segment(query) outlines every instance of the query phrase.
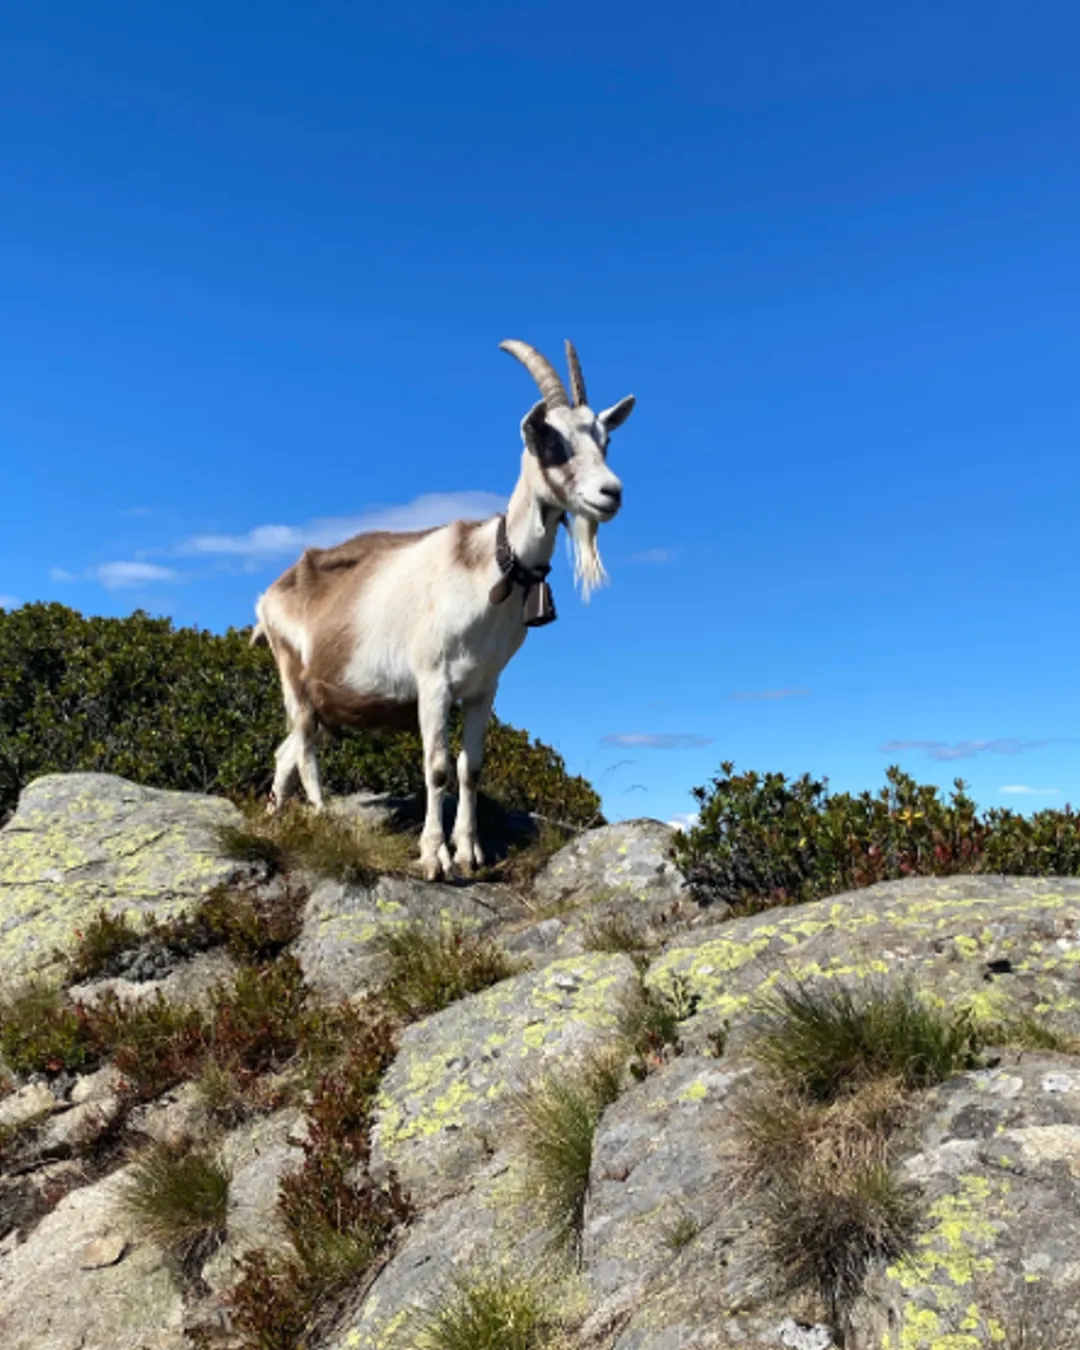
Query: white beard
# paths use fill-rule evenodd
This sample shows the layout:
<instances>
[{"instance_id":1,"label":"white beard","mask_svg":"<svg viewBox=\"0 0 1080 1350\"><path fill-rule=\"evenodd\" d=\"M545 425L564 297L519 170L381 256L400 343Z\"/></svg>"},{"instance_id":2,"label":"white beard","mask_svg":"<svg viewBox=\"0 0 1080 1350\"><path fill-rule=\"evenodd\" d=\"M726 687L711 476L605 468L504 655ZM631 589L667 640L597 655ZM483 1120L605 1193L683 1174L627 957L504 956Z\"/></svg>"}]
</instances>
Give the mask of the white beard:
<instances>
[{"instance_id":1,"label":"white beard","mask_svg":"<svg viewBox=\"0 0 1080 1350\"><path fill-rule=\"evenodd\" d=\"M593 591L607 582L608 578L597 548L598 524L581 516L573 515L570 520L569 535L573 557L575 581L580 588L583 601L588 602Z\"/></svg>"}]
</instances>

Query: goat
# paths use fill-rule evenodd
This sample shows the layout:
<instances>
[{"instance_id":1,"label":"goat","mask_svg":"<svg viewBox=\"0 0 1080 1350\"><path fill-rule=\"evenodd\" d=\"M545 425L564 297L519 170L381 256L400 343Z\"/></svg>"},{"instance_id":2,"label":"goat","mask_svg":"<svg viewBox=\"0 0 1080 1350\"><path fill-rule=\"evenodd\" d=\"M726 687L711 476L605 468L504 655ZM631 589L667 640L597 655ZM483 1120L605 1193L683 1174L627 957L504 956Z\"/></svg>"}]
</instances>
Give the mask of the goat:
<instances>
[{"instance_id":1,"label":"goat","mask_svg":"<svg viewBox=\"0 0 1080 1350\"><path fill-rule=\"evenodd\" d=\"M551 363L528 343L509 339L499 345L525 365L542 394L521 422L523 448L520 475L504 514L477 522L456 521L424 532L368 532L328 549L309 548L257 601L253 641L270 645L280 676L289 731L276 753L270 811L283 801L295 774L316 811L323 806L314 741L318 728L420 728L427 799L420 860L427 881L452 874L441 809L449 775L448 719L453 702L463 709L462 747L458 761L459 802L452 835L455 865L466 874L485 860L478 838L476 805L485 736L500 674L525 639L526 630L556 617L546 581L559 524L566 524L574 549L575 575L585 599L606 578L597 547L598 527L618 514L623 487L606 462L609 435L629 417L636 401L631 395L598 414L589 408L580 364L572 343L566 342L572 398Z\"/></svg>"}]
</instances>

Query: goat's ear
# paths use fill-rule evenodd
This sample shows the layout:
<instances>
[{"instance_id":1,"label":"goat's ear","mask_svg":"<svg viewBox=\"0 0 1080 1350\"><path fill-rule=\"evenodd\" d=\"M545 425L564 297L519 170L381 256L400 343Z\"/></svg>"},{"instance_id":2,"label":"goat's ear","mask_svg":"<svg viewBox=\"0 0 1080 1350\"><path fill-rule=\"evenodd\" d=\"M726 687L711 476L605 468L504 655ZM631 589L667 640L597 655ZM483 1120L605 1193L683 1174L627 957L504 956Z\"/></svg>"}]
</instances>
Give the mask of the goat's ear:
<instances>
[{"instance_id":1,"label":"goat's ear","mask_svg":"<svg viewBox=\"0 0 1080 1350\"><path fill-rule=\"evenodd\" d=\"M599 413L598 419L606 431L610 432L618 428L627 420L634 408L636 401L635 396L631 395L624 398L615 405Z\"/></svg>"},{"instance_id":2,"label":"goat's ear","mask_svg":"<svg viewBox=\"0 0 1080 1350\"><path fill-rule=\"evenodd\" d=\"M543 452L546 411L546 403L542 400L533 405L522 421L521 426L522 436L527 449L539 458Z\"/></svg>"}]
</instances>

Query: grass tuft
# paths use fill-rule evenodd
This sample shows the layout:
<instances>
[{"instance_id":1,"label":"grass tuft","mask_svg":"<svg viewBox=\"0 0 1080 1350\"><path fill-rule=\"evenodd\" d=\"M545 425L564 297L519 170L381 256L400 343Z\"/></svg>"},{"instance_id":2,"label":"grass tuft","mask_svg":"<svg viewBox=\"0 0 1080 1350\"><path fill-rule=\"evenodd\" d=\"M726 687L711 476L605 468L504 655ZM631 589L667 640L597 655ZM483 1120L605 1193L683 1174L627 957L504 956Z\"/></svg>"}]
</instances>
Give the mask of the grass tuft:
<instances>
[{"instance_id":1,"label":"grass tuft","mask_svg":"<svg viewBox=\"0 0 1080 1350\"><path fill-rule=\"evenodd\" d=\"M244 861L263 861L275 871L302 869L349 884L371 886L380 874L403 874L411 869L414 840L409 834L397 833L327 812L314 812L292 801L272 815L260 814L254 806L248 808L243 825L219 828L217 842L225 856Z\"/></svg>"},{"instance_id":2,"label":"grass tuft","mask_svg":"<svg viewBox=\"0 0 1080 1350\"><path fill-rule=\"evenodd\" d=\"M229 1188L229 1175L213 1157L200 1151L178 1152L163 1145L156 1145L134 1164L122 1197L122 1208L141 1233L167 1251L187 1274L193 1275L225 1238Z\"/></svg>"},{"instance_id":3,"label":"grass tuft","mask_svg":"<svg viewBox=\"0 0 1080 1350\"><path fill-rule=\"evenodd\" d=\"M668 1053L681 1053L679 1030L681 1023L694 1014L698 1002L684 976L674 976L667 991L645 984L645 968L640 968L638 979L621 1001L617 1015L617 1032L633 1054L631 1071L638 1080L663 1062Z\"/></svg>"},{"instance_id":4,"label":"grass tuft","mask_svg":"<svg viewBox=\"0 0 1080 1350\"><path fill-rule=\"evenodd\" d=\"M873 1079L894 1078L910 1091L929 1087L976 1063L978 1034L969 1014L937 1009L920 997L909 983L854 989L834 980L812 985L797 983L781 986L762 1003L760 1032L751 1053L775 1079L807 1098L825 1103Z\"/></svg>"},{"instance_id":5,"label":"grass tuft","mask_svg":"<svg viewBox=\"0 0 1080 1350\"><path fill-rule=\"evenodd\" d=\"M525 1193L537 1205L554 1247L578 1255L596 1129L604 1110L616 1100L621 1089L623 1052L620 1046L602 1051L595 1051L579 1064L544 1074L518 1098L517 1103L526 1168Z\"/></svg>"},{"instance_id":6,"label":"grass tuft","mask_svg":"<svg viewBox=\"0 0 1080 1350\"><path fill-rule=\"evenodd\" d=\"M546 1350L557 1333L556 1321L546 1297L534 1280L502 1270L460 1274L438 1307L420 1317L416 1350Z\"/></svg>"},{"instance_id":7,"label":"grass tuft","mask_svg":"<svg viewBox=\"0 0 1080 1350\"><path fill-rule=\"evenodd\" d=\"M587 950L596 952L638 954L648 951L652 945L643 929L623 913L616 912L590 921L585 926L583 933L583 944Z\"/></svg>"},{"instance_id":8,"label":"grass tuft","mask_svg":"<svg viewBox=\"0 0 1080 1350\"><path fill-rule=\"evenodd\" d=\"M466 995L480 991L518 972L522 967L494 944L454 923L446 923L437 927L421 921L387 929L377 940L376 947L387 958L388 972L382 993L387 1005L402 1017L412 1020L438 1011Z\"/></svg>"}]
</instances>

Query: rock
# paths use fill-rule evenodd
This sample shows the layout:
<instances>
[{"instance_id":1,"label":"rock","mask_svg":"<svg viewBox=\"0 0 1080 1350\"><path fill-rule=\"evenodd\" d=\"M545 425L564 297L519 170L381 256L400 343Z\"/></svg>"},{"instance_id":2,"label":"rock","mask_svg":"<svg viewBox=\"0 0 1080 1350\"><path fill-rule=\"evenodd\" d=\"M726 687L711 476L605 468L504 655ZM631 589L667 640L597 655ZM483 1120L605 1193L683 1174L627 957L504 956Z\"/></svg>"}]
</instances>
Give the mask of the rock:
<instances>
[{"instance_id":1,"label":"rock","mask_svg":"<svg viewBox=\"0 0 1080 1350\"><path fill-rule=\"evenodd\" d=\"M90 1241L82 1250L79 1260L79 1269L84 1271L102 1269L117 1264L128 1250L128 1239L118 1234L108 1234Z\"/></svg>"},{"instance_id":2,"label":"rock","mask_svg":"<svg viewBox=\"0 0 1080 1350\"><path fill-rule=\"evenodd\" d=\"M95 980L72 986L69 992L73 999L91 1006L111 994L125 1005L153 999L160 994L168 1002L179 1005L205 1004L212 990L230 979L236 973L236 963L224 949L198 953L190 958L171 962L163 978L137 981L120 976Z\"/></svg>"},{"instance_id":3,"label":"rock","mask_svg":"<svg viewBox=\"0 0 1080 1350\"><path fill-rule=\"evenodd\" d=\"M301 1163L304 1154L294 1141L303 1116L300 1111L290 1108L264 1118L258 1118L229 1133L219 1151L221 1160L230 1177L226 1243L212 1256L203 1269L203 1277L212 1290L225 1290L236 1277L238 1263L245 1253L255 1247L279 1248L287 1244L287 1237L277 1213L278 1188L282 1177Z\"/></svg>"},{"instance_id":4,"label":"rock","mask_svg":"<svg viewBox=\"0 0 1080 1350\"><path fill-rule=\"evenodd\" d=\"M506 1146L513 1119L513 1092L542 1070L573 1061L574 1056L612 1039L619 1000L634 984L634 968L628 957L591 954L510 978L406 1029L398 1055L385 1076L379 1097L373 1156L376 1170L393 1167L417 1203L427 1205L461 1188L466 1174Z\"/></svg>"},{"instance_id":5,"label":"rock","mask_svg":"<svg viewBox=\"0 0 1080 1350\"><path fill-rule=\"evenodd\" d=\"M214 840L214 827L240 821L238 810L224 799L147 788L104 774L47 775L32 782L21 794L17 811L0 833L0 979L7 985L32 974L61 970L55 952L69 948L74 932L102 907L140 917L152 913L161 918L190 908L216 884L234 878L242 869L219 856Z\"/></svg>"},{"instance_id":6,"label":"rock","mask_svg":"<svg viewBox=\"0 0 1080 1350\"><path fill-rule=\"evenodd\" d=\"M783 979L883 980L909 977L955 1007L965 1007L986 1020L1025 1012L1065 1033L1080 1033L1080 1005L1075 996L1080 967L1080 878L953 877L908 879L880 884L817 902L725 922L682 936L650 967L649 983L663 990L679 979L696 1005L696 1015L685 1024L683 1039L692 1048L703 1048L730 1023L729 1051L738 1049L753 1028L753 1004Z\"/></svg>"},{"instance_id":7,"label":"rock","mask_svg":"<svg viewBox=\"0 0 1080 1350\"><path fill-rule=\"evenodd\" d=\"M117 1201L130 1169L126 1168L103 1180L71 1192L44 1218L24 1242L0 1256L0 1342L6 1350L156 1350L175 1344L182 1325L183 1301L159 1251L150 1244L132 1242L119 1217ZM126 1254L114 1263L86 1263L87 1255L102 1257L115 1250L118 1242L131 1243Z\"/></svg>"},{"instance_id":8,"label":"rock","mask_svg":"<svg viewBox=\"0 0 1080 1350\"><path fill-rule=\"evenodd\" d=\"M56 1099L48 1086L43 1082L33 1082L0 1099L0 1130L17 1129L28 1124L37 1118L42 1118L50 1114L56 1107Z\"/></svg>"},{"instance_id":9,"label":"rock","mask_svg":"<svg viewBox=\"0 0 1080 1350\"><path fill-rule=\"evenodd\" d=\"M459 886L432 884L408 878L381 877L372 888L324 880L316 885L305 907L303 929L294 949L307 979L320 994L329 997L353 997L374 989L384 978L385 959L376 949L377 938L388 929L413 921L437 923L454 921L478 932L490 930L498 921L516 919L528 913L506 888L495 886Z\"/></svg>"},{"instance_id":10,"label":"rock","mask_svg":"<svg viewBox=\"0 0 1080 1350\"><path fill-rule=\"evenodd\" d=\"M874 1277L855 1326L865 1343L880 1343L887 1331L900 1344L922 1350L947 1343L975 1347L999 1344L1074 1345L1080 1337L1080 1097L1045 1091L1045 1078L1074 1065L1052 1056L1009 1056L998 1069L962 1075L932 1092L926 1100L916 1142L922 1149L905 1160L905 1172L922 1187L921 1211L926 1217L911 1253Z\"/></svg>"},{"instance_id":11,"label":"rock","mask_svg":"<svg viewBox=\"0 0 1080 1350\"><path fill-rule=\"evenodd\" d=\"M46 1156L62 1156L88 1148L108 1133L120 1117L123 1108L118 1094L107 1094L74 1106L53 1116L42 1131L38 1144L39 1151Z\"/></svg>"},{"instance_id":12,"label":"rock","mask_svg":"<svg viewBox=\"0 0 1080 1350\"><path fill-rule=\"evenodd\" d=\"M684 898L684 879L667 854L675 831L658 820L640 819L607 826L584 832L553 856L535 880L532 900L537 909L555 909L610 896L646 902L650 907L674 905Z\"/></svg>"}]
</instances>

